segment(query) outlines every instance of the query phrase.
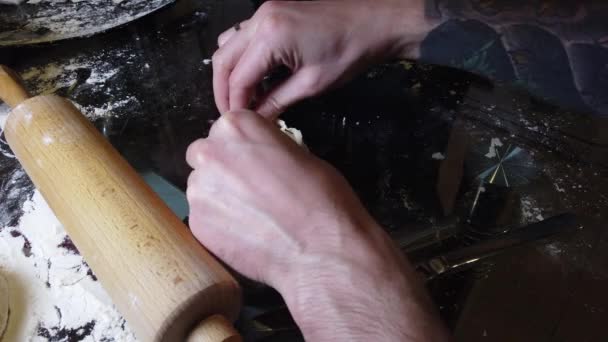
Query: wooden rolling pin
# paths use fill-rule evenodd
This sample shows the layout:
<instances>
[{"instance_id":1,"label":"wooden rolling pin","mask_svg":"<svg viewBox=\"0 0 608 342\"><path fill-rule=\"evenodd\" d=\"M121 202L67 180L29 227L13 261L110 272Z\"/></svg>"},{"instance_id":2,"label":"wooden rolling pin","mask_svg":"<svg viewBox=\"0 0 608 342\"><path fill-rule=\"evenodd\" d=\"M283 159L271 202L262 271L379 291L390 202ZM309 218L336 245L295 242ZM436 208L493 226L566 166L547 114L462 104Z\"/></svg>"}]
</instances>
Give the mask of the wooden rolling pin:
<instances>
[{"instance_id":1,"label":"wooden rolling pin","mask_svg":"<svg viewBox=\"0 0 608 342\"><path fill-rule=\"evenodd\" d=\"M0 64L0 98L13 108L6 122L5 135L8 143L33 182L64 226L75 244L139 339L143 341L231 341L241 341L240 337L229 322L237 317L241 302L241 293L237 282L196 240L188 229L70 101L54 96L30 97L15 73Z\"/></svg>"}]
</instances>

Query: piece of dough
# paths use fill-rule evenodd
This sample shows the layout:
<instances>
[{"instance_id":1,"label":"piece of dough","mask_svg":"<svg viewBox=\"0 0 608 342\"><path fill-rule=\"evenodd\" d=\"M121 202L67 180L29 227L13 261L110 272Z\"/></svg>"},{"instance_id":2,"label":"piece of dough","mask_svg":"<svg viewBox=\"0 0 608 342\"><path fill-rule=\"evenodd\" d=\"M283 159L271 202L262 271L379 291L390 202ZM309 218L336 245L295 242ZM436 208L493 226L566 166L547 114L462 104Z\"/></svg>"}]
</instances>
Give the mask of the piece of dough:
<instances>
[{"instance_id":1,"label":"piece of dough","mask_svg":"<svg viewBox=\"0 0 608 342\"><path fill-rule=\"evenodd\" d=\"M8 324L9 314L9 292L8 283L6 279L0 273L0 339L1 341Z\"/></svg>"},{"instance_id":2,"label":"piece of dough","mask_svg":"<svg viewBox=\"0 0 608 342\"><path fill-rule=\"evenodd\" d=\"M287 135L299 145L305 148L307 147L304 143L303 136L300 130L293 128L288 127L286 123L282 120L277 120L277 123L281 131Z\"/></svg>"}]
</instances>

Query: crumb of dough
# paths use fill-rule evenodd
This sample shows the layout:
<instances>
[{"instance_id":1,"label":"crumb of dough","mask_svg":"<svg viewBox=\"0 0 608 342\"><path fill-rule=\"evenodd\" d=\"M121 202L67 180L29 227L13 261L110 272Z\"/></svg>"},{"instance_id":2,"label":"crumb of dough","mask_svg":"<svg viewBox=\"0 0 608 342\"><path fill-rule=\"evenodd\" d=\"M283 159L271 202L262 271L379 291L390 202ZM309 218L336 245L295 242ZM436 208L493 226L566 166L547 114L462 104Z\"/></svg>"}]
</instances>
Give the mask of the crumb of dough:
<instances>
[{"instance_id":1,"label":"crumb of dough","mask_svg":"<svg viewBox=\"0 0 608 342\"><path fill-rule=\"evenodd\" d=\"M306 146L303 140L303 136L300 130L294 128L288 127L286 123L282 120L277 120L277 123L281 131L287 135L300 146L306 147Z\"/></svg>"},{"instance_id":2,"label":"crumb of dough","mask_svg":"<svg viewBox=\"0 0 608 342\"><path fill-rule=\"evenodd\" d=\"M433 158L431 159L438 160L445 160L445 156L444 154L440 152L435 152L437 153L433 153L431 157Z\"/></svg>"}]
</instances>

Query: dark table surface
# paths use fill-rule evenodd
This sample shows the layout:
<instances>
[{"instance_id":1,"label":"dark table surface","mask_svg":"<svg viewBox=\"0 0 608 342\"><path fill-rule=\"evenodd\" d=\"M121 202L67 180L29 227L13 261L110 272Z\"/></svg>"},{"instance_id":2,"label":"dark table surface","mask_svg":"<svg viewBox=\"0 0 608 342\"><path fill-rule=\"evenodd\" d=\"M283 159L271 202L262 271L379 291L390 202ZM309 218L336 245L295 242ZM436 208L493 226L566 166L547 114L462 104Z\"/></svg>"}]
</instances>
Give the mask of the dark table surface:
<instances>
[{"instance_id":1,"label":"dark table surface","mask_svg":"<svg viewBox=\"0 0 608 342\"><path fill-rule=\"evenodd\" d=\"M442 315L460 341L606 341L608 336L604 326L608 319L608 234L605 228L608 212L608 120L565 111L528 96L524 91L503 87L457 70L404 62L376 66L342 89L292 107L284 116L289 125L300 128L311 151L343 171L370 211L416 261L460 249L567 211L576 214L582 228L506 250L463 271L434 279L427 284ZM183 189L190 170L183 159L188 144L205 135L218 113L212 100L211 67L202 62L214 53L217 34L253 13L253 5L245 0L201 1L182 0L160 11L121 28L97 36L37 46L0 49L0 61L22 72L55 63L61 71L51 91L68 97L90 111L95 124L138 170L152 170ZM256 285L246 285L246 309L240 326L252 341L263 334L251 323L251 317L279 330L270 340L297 337L281 308L280 298L272 291ZM21 167L15 160L0 154L0 226L14 226L22 213L20 208L34 189L25 175L14 182L2 182ZM69 61L93 60L111 72L102 86L87 82L96 71L81 62L78 67L65 67ZM106 108L113 102L113 115L95 116L95 108ZM26 81L31 88L41 90L40 80L34 77ZM420 236L430 237L430 245L415 244ZM7 196L18 189L19 196Z\"/></svg>"}]
</instances>

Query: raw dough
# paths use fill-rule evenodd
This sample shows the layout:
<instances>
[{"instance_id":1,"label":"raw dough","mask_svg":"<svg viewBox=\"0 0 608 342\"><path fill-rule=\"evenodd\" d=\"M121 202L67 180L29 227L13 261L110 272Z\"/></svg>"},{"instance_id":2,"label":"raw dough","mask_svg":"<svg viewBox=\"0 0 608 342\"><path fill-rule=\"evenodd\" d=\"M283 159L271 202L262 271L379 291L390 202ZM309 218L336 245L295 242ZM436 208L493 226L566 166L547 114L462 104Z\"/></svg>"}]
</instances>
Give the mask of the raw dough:
<instances>
[{"instance_id":1,"label":"raw dough","mask_svg":"<svg viewBox=\"0 0 608 342\"><path fill-rule=\"evenodd\" d=\"M8 324L9 314L9 292L8 283L6 279L0 273L0 341L4 333Z\"/></svg>"},{"instance_id":2,"label":"raw dough","mask_svg":"<svg viewBox=\"0 0 608 342\"><path fill-rule=\"evenodd\" d=\"M277 120L277 123L282 132L286 134L287 135L299 145L303 147L306 147L303 140L303 136L300 130L293 128L288 127L286 123L282 120Z\"/></svg>"}]
</instances>

